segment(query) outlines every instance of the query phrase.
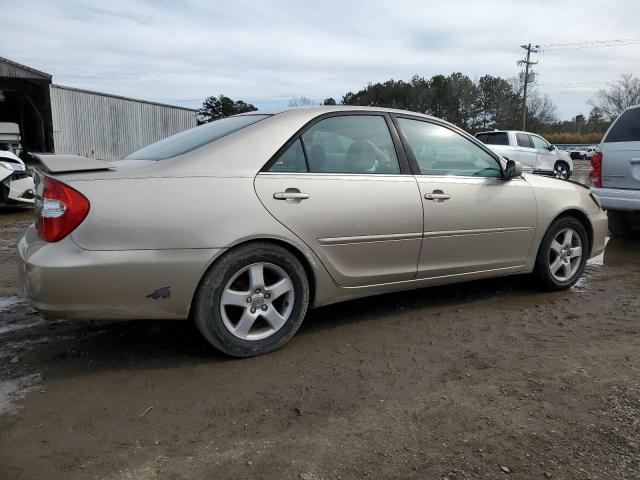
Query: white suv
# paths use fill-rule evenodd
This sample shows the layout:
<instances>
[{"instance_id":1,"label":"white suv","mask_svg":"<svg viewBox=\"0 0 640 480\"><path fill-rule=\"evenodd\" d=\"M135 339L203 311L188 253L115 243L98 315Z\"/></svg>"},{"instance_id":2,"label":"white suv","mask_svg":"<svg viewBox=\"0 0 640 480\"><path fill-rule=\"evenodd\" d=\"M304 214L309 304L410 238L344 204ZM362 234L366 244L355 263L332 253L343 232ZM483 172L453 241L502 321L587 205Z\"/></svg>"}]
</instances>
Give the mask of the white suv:
<instances>
[{"instance_id":1,"label":"white suv","mask_svg":"<svg viewBox=\"0 0 640 480\"><path fill-rule=\"evenodd\" d=\"M569 179L573 169L573 161L568 153L559 149L540 136L529 132L517 131L494 130L475 134L478 139L499 155L509 160L519 161L525 171L554 176L561 179Z\"/></svg>"},{"instance_id":2,"label":"white suv","mask_svg":"<svg viewBox=\"0 0 640 480\"><path fill-rule=\"evenodd\" d=\"M640 104L628 108L618 117L605 134L599 149L594 154L591 160L592 168L589 177L593 186L592 191L600 198L603 208L608 209L609 229L611 234L619 236L629 236L635 231L640 232Z\"/></svg>"}]
</instances>

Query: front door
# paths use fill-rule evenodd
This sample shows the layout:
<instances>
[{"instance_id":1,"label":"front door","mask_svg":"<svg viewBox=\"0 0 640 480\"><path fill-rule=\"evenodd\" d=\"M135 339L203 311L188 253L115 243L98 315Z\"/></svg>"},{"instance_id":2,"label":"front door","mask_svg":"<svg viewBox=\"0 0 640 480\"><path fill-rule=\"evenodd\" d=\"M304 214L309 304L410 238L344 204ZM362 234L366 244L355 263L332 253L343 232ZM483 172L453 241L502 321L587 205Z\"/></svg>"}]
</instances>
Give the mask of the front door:
<instances>
[{"instance_id":1,"label":"front door","mask_svg":"<svg viewBox=\"0 0 640 480\"><path fill-rule=\"evenodd\" d=\"M517 145L517 160L523 165L523 169L530 172L537 170L537 152L533 145L529 134L522 132L517 132L515 133Z\"/></svg>"},{"instance_id":2,"label":"front door","mask_svg":"<svg viewBox=\"0 0 640 480\"><path fill-rule=\"evenodd\" d=\"M417 278L430 278L461 275L489 271L516 271L526 263L533 240L536 217L536 204L532 187L522 178L504 179L499 162L493 155L462 135L442 125L410 118L398 118L397 121L419 172L417 177L424 209L424 238L418 266Z\"/></svg>"},{"instance_id":3,"label":"front door","mask_svg":"<svg viewBox=\"0 0 640 480\"><path fill-rule=\"evenodd\" d=\"M554 169L555 163L557 156L555 149L551 150L551 145L545 140L543 138L536 135L530 135L532 142L537 152L537 165L536 170L543 172L552 172Z\"/></svg>"},{"instance_id":4,"label":"front door","mask_svg":"<svg viewBox=\"0 0 640 480\"><path fill-rule=\"evenodd\" d=\"M338 285L357 286L414 279L422 240L423 216L419 192L415 177L400 167L398 143L393 141L388 126L389 118L384 115L343 114L324 118L309 127L302 135L293 139L279 157L264 171L258 174L255 180L256 192L268 211L315 252Z\"/></svg>"}]
</instances>

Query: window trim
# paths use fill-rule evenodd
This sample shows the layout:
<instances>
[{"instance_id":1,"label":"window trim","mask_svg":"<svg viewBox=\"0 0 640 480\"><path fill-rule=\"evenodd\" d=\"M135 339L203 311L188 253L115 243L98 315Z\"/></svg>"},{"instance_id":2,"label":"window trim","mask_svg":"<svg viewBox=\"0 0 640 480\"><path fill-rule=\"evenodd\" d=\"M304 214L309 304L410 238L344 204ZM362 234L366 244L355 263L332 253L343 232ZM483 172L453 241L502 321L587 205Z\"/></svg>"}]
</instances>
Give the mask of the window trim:
<instances>
[{"instance_id":1,"label":"window trim","mask_svg":"<svg viewBox=\"0 0 640 480\"><path fill-rule=\"evenodd\" d=\"M342 176L346 175L359 176L365 175L375 177L413 175L413 173L403 145L388 112L380 111L356 110L349 110L343 112L337 111L329 112L316 116L297 131L288 139L264 165L259 171L258 174L264 173L274 175L337 175ZM269 169L280 157L296 140L300 139L303 149L307 170L309 170L306 145L302 137L310 128L324 119L344 116L376 116L384 119L393 143L400 170L400 173L362 173L340 172L270 172Z\"/></svg>"},{"instance_id":2,"label":"window trim","mask_svg":"<svg viewBox=\"0 0 640 480\"><path fill-rule=\"evenodd\" d=\"M426 177L433 178L437 177L444 178L471 178L475 179L482 178L497 179L502 180L506 178L500 157L479 140L463 130L457 127L448 124L436 118L428 118L402 113L404 114L391 114L392 119L401 139L414 176ZM480 148L497 162L501 173L501 177L484 177L465 175L430 175L421 173L417 161L404 132L397 121L400 118L419 121L443 127L461 136Z\"/></svg>"}]
</instances>

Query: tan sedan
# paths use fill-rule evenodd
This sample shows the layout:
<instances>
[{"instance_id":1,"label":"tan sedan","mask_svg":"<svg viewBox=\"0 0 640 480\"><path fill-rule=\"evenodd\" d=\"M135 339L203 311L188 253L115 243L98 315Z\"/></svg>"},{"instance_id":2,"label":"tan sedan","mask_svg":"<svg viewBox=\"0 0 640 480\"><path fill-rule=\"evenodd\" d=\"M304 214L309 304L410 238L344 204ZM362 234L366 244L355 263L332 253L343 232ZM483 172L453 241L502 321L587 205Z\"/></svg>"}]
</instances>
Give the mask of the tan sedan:
<instances>
[{"instance_id":1,"label":"tan sedan","mask_svg":"<svg viewBox=\"0 0 640 480\"><path fill-rule=\"evenodd\" d=\"M233 356L248 356L272 351L286 342L300 326L308 308L375 294L504 275L532 274L539 286L548 290L569 288L581 277L587 259L603 251L607 229L606 215L589 190L575 183L525 174L517 162L505 161L467 133L439 119L404 111L358 107L318 107L275 112L255 112L223 119L178 134L141 149L123 159L108 162L64 155L40 155L44 169L37 175L37 222L22 237L18 246L25 293L32 306L47 316L98 319L193 319L206 339L218 349Z\"/></svg>"}]
</instances>

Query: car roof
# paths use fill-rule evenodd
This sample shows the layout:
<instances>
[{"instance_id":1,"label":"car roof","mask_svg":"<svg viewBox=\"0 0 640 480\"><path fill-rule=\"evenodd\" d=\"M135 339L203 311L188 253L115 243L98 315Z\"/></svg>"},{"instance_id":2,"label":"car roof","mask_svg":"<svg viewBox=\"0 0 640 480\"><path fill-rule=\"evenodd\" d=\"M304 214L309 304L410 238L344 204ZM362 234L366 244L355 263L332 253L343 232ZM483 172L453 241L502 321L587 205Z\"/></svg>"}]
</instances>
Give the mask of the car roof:
<instances>
[{"instance_id":1,"label":"car roof","mask_svg":"<svg viewBox=\"0 0 640 480\"><path fill-rule=\"evenodd\" d=\"M260 110L244 113L239 115L275 115L286 114L308 116L317 116L326 113L334 113L360 111L382 112L393 113L400 115L405 115L409 114L435 120L442 121L442 119L421 113L407 110L370 106L344 105L337 105L335 106L292 107L288 107Z\"/></svg>"}]
</instances>

